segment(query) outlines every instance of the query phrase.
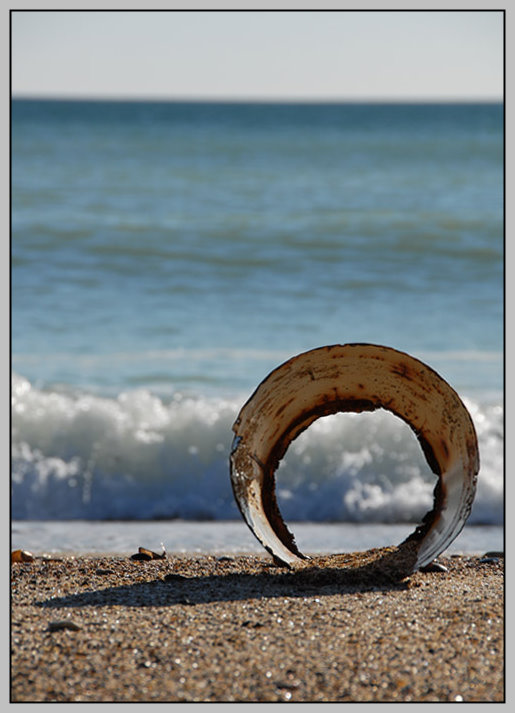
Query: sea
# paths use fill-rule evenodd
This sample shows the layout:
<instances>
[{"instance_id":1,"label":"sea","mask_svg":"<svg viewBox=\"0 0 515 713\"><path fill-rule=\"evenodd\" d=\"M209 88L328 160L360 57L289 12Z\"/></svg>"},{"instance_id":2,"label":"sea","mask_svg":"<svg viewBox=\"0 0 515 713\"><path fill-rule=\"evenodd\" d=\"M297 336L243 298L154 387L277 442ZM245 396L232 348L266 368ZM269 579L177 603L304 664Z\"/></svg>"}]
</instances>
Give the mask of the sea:
<instances>
[{"instance_id":1,"label":"sea","mask_svg":"<svg viewBox=\"0 0 515 713\"><path fill-rule=\"evenodd\" d=\"M246 400L271 370L298 353L324 345L363 342L394 347L427 363L455 389L470 412L477 431L481 463L476 497L466 528L453 545L464 552L504 548L504 105L475 103L282 103L16 100L11 103L11 545L34 551L127 552L140 545L174 551L254 552L262 549L242 520L231 490L229 464L233 422ZM410 428L389 412L339 414L317 420L290 447L276 473L278 506L304 551L343 551L395 543L411 532L431 506L435 479Z\"/></svg>"}]
</instances>

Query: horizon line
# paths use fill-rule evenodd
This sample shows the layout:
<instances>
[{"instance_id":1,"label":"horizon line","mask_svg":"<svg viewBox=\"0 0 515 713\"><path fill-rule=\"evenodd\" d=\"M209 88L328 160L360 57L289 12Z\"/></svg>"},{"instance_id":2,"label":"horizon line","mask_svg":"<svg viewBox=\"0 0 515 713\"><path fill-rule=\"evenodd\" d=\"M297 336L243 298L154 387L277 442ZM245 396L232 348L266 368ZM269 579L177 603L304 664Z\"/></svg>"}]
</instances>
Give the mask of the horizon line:
<instances>
[{"instance_id":1,"label":"horizon line","mask_svg":"<svg viewBox=\"0 0 515 713\"><path fill-rule=\"evenodd\" d=\"M72 94L44 94L16 93L12 92L10 100L35 101L105 102L162 103L249 104L403 104L504 104L504 97L450 97L446 96L392 97L284 97L220 96L204 96L198 95L192 96L130 95L112 95L94 94L90 95Z\"/></svg>"}]
</instances>

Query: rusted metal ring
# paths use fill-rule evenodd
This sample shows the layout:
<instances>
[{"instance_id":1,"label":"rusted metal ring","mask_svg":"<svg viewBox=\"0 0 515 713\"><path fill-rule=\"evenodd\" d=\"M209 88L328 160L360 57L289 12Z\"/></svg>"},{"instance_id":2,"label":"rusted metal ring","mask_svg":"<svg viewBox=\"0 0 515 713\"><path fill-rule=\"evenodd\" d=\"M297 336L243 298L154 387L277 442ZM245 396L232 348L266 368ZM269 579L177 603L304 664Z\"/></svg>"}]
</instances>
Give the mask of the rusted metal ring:
<instances>
[{"instance_id":1,"label":"rusted metal ring","mask_svg":"<svg viewBox=\"0 0 515 713\"><path fill-rule=\"evenodd\" d=\"M306 558L297 548L294 537L283 521L275 496L275 472L290 443L318 418L340 412L359 412L385 409L405 421L416 434L430 468L438 476L432 509L416 529L399 547L409 543L412 553L409 569L413 571L429 563L448 547L460 532L469 516L475 494L479 460L477 437L471 417L457 394L433 369L407 354L388 347L360 343L320 347L292 358L271 372L243 406L233 426L234 438L230 461L231 481L235 498L245 521L258 540L277 559L290 567Z\"/></svg>"}]
</instances>

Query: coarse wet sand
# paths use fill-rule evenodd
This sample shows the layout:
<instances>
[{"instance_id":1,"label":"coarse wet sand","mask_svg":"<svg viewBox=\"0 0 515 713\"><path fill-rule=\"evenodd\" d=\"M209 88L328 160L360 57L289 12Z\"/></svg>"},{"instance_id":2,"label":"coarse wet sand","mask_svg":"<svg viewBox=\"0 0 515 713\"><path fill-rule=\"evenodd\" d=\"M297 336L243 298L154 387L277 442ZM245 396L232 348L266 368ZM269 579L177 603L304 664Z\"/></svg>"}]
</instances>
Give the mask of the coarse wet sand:
<instances>
[{"instance_id":1,"label":"coarse wet sand","mask_svg":"<svg viewBox=\"0 0 515 713\"><path fill-rule=\"evenodd\" d=\"M504 562L503 555L439 557L439 566L399 579L369 565L378 550L313 559L292 570L276 565L268 555L167 555L164 559L137 560L124 556L45 556L11 564L11 702L346 702L504 702Z\"/></svg>"}]
</instances>

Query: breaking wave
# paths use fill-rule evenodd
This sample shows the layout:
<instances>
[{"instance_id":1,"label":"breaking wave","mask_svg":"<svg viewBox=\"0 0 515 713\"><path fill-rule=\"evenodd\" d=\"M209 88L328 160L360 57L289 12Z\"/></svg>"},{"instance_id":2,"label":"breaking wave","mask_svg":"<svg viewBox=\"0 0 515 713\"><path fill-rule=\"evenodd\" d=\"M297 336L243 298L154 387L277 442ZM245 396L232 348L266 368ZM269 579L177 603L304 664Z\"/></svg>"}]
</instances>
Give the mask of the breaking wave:
<instances>
[{"instance_id":1,"label":"breaking wave","mask_svg":"<svg viewBox=\"0 0 515 713\"><path fill-rule=\"evenodd\" d=\"M246 398L194 397L177 393L165 399L145 389L125 391L113 397L63 389L41 390L16 373L12 382L12 519L52 520L75 519L112 520L186 519L203 520L240 518L231 490L228 461L232 438L232 423ZM386 411L369 414L339 414L318 420L292 444L277 472L277 496L285 520L324 522L417 522L430 507L436 478L428 468L416 438L407 425ZM501 401L481 400L464 399L474 421L479 439L481 463L477 494L469 523L500 525L503 521L503 411Z\"/></svg>"}]
</instances>

